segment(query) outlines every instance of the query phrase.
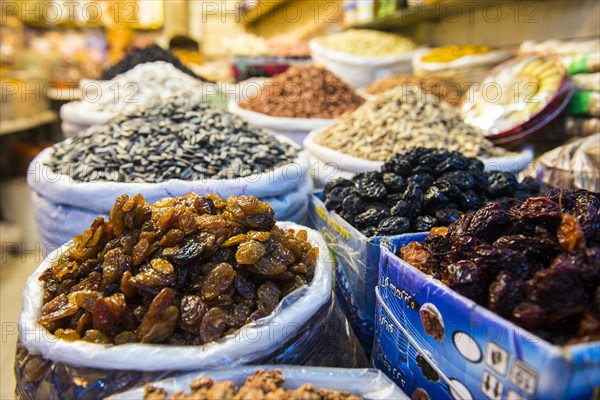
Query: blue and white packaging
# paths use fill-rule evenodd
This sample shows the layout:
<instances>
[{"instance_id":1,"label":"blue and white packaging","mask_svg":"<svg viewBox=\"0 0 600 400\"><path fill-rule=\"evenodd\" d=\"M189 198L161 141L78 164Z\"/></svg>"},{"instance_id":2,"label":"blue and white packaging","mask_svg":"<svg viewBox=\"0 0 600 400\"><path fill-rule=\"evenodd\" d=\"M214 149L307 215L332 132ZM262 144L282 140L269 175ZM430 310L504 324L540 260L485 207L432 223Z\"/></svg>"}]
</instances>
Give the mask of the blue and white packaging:
<instances>
[{"instance_id":1,"label":"blue and white packaging","mask_svg":"<svg viewBox=\"0 0 600 400\"><path fill-rule=\"evenodd\" d=\"M314 228L321 232L334 256L336 270L335 287L337 297L355 332L367 352L371 351L374 335L375 317L375 288L377 283L380 253L380 242L383 237L368 238L341 217L336 212L329 212L322 201L322 191L312 196L309 205L309 218Z\"/></svg>"},{"instance_id":2,"label":"blue and white packaging","mask_svg":"<svg viewBox=\"0 0 600 400\"><path fill-rule=\"evenodd\" d=\"M382 241L379 277L376 293L377 301L375 336L372 357L374 365L385 373L413 398L422 391L432 398L479 399L516 399L550 398L591 399L600 392L600 342L568 346L553 345L446 287L443 283L419 271L395 255L396 250L413 241L422 242L427 234L411 234L392 237Z\"/></svg>"}]
</instances>

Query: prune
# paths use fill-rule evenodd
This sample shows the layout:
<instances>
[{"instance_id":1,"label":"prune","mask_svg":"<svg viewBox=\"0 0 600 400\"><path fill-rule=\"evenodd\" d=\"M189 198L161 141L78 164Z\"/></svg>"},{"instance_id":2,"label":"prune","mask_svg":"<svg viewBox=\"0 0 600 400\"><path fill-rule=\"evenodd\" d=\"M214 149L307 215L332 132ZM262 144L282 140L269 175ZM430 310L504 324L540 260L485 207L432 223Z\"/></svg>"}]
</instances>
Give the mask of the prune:
<instances>
[{"instance_id":1,"label":"prune","mask_svg":"<svg viewBox=\"0 0 600 400\"><path fill-rule=\"evenodd\" d=\"M487 192L494 197L509 196L513 194L517 189L519 185L517 180L513 173L497 171L492 171L487 174L488 180Z\"/></svg>"},{"instance_id":2,"label":"prune","mask_svg":"<svg viewBox=\"0 0 600 400\"><path fill-rule=\"evenodd\" d=\"M589 293L592 293L595 288L600 284L600 247L594 247L592 248L587 248L585 251L585 255L581 261L579 265L581 271L581 275L585 286Z\"/></svg>"},{"instance_id":3,"label":"prune","mask_svg":"<svg viewBox=\"0 0 600 400\"><path fill-rule=\"evenodd\" d=\"M444 206L449 202L449 198L444 194L443 194L439 188L435 186L431 186L427 190L424 195L424 208L429 210L434 209L436 210Z\"/></svg>"},{"instance_id":4,"label":"prune","mask_svg":"<svg viewBox=\"0 0 600 400\"><path fill-rule=\"evenodd\" d=\"M440 162L435 166L435 172L439 174L455 170L465 170L469 165L469 159L465 157L461 154L456 152L452 152L449 156Z\"/></svg>"},{"instance_id":5,"label":"prune","mask_svg":"<svg viewBox=\"0 0 600 400\"><path fill-rule=\"evenodd\" d=\"M348 197L352 193L358 193L356 188L353 186L351 187L339 187L333 188L331 192L326 196L324 203L328 210L333 211L340 211L342 206L343 200Z\"/></svg>"},{"instance_id":6,"label":"prune","mask_svg":"<svg viewBox=\"0 0 600 400\"><path fill-rule=\"evenodd\" d=\"M445 225L449 225L455 222L463 213L455 208L444 208L436 211L435 216L439 224Z\"/></svg>"},{"instance_id":7,"label":"prune","mask_svg":"<svg viewBox=\"0 0 600 400\"><path fill-rule=\"evenodd\" d=\"M491 282L501 270L510 272L523 279L528 279L534 274L537 269L536 265L530 263L528 259L520 252L505 248L503 249L495 247L491 245L479 245L474 250L474 261L484 274L487 282Z\"/></svg>"},{"instance_id":8,"label":"prune","mask_svg":"<svg viewBox=\"0 0 600 400\"><path fill-rule=\"evenodd\" d=\"M410 203L413 209L413 213L417 215L421 213L422 204L424 199L424 193L422 189L416 186L411 186L409 185L406 190L404 194L403 200L404 200Z\"/></svg>"},{"instance_id":9,"label":"prune","mask_svg":"<svg viewBox=\"0 0 600 400\"><path fill-rule=\"evenodd\" d=\"M425 173L415 174L409 177L407 181L408 187L419 187L422 191L426 191L432 184L434 180L433 176Z\"/></svg>"},{"instance_id":10,"label":"prune","mask_svg":"<svg viewBox=\"0 0 600 400\"><path fill-rule=\"evenodd\" d=\"M489 183L488 178L482 167L480 170L476 167L470 166L468 170L473 178L474 182L473 189L484 194Z\"/></svg>"},{"instance_id":11,"label":"prune","mask_svg":"<svg viewBox=\"0 0 600 400\"><path fill-rule=\"evenodd\" d=\"M413 223L413 227L416 232L427 231L431 230L436 224L437 222L436 218L430 215L420 215L418 216L417 216Z\"/></svg>"},{"instance_id":12,"label":"prune","mask_svg":"<svg viewBox=\"0 0 600 400\"><path fill-rule=\"evenodd\" d=\"M416 362L423 375L427 380L435 383L440 381L440 376L424 357L419 353L416 357Z\"/></svg>"},{"instance_id":13,"label":"prune","mask_svg":"<svg viewBox=\"0 0 600 400\"><path fill-rule=\"evenodd\" d=\"M552 189L544 196L560 205L564 212L572 212L572 211L576 205L578 196L576 191L561 189Z\"/></svg>"},{"instance_id":14,"label":"prune","mask_svg":"<svg viewBox=\"0 0 600 400\"><path fill-rule=\"evenodd\" d=\"M483 204L480 198L474 191L470 189L466 189L459 194L456 199L459 205L465 210L473 210L478 208Z\"/></svg>"},{"instance_id":15,"label":"prune","mask_svg":"<svg viewBox=\"0 0 600 400\"><path fill-rule=\"evenodd\" d=\"M383 182L387 189L388 189L388 193L393 192L403 192L406 188L407 184L407 180L402 176L396 174L392 172L383 173Z\"/></svg>"},{"instance_id":16,"label":"prune","mask_svg":"<svg viewBox=\"0 0 600 400\"><path fill-rule=\"evenodd\" d=\"M566 257L554 263L551 268L538 271L534 275L526 284L525 290L528 301L539 305L547 309L555 312L562 309L567 309L579 306L586 302L586 296L580 270L572 266L572 258Z\"/></svg>"},{"instance_id":17,"label":"prune","mask_svg":"<svg viewBox=\"0 0 600 400\"><path fill-rule=\"evenodd\" d=\"M538 262L545 266L547 266L551 259L553 259L560 250L556 243L546 238L537 238L527 237L523 235L511 235L500 237L493 245L499 248L505 248L520 252L525 255L530 262Z\"/></svg>"},{"instance_id":18,"label":"prune","mask_svg":"<svg viewBox=\"0 0 600 400\"><path fill-rule=\"evenodd\" d=\"M451 246L450 240L444 235L430 235L424 239L423 244L423 248L435 257L441 262L450 250Z\"/></svg>"},{"instance_id":19,"label":"prune","mask_svg":"<svg viewBox=\"0 0 600 400\"><path fill-rule=\"evenodd\" d=\"M489 204L475 212L467 228L467 234L481 238L489 242L496 240L500 235L510 224L510 220L506 211L498 203L489 203Z\"/></svg>"},{"instance_id":20,"label":"prune","mask_svg":"<svg viewBox=\"0 0 600 400\"><path fill-rule=\"evenodd\" d=\"M520 278L512 274L504 272L501 272L490 286L489 291L488 305L489 309L506 318L510 318L515 307L522 302L524 295L524 281Z\"/></svg>"},{"instance_id":21,"label":"prune","mask_svg":"<svg viewBox=\"0 0 600 400\"><path fill-rule=\"evenodd\" d=\"M393 216L404 217L410 218L412 215L414 209L410 202L404 200L400 200L392 207L391 207L390 211Z\"/></svg>"},{"instance_id":22,"label":"prune","mask_svg":"<svg viewBox=\"0 0 600 400\"><path fill-rule=\"evenodd\" d=\"M354 177L355 184L357 188L360 195L364 198L371 201L379 201L383 199L387 194L387 189L383 183L381 174L378 172L366 172L358 174Z\"/></svg>"},{"instance_id":23,"label":"prune","mask_svg":"<svg viewBox=\"0 0 600 400\"><path fill-rule=\"evenodd\" d=\"M442 277L444 283L449 287L459 293L479 303L482 303L482 296L484 289L484 280L481 271L473 261L466 260L462 260L447 266L445 272Z\"/></svg>"},{"instance_id":24,"label":"prune","mask_svg":"<svg viewBox=\"0 0 600 400\"><path fill-rule=\"evenodd\" d=\"M377 236L383 236L396 235L408 232L410 228L410 221L406 218L393 216L385 219L380 222L377 228Z\"/></svg>"},{"instance_id":25,"label":"prune","mask_svg":"<svg viewBox=\"0 0 600 400\"><path fill-rule=\"evenodd\" d=\"M267 203L245 196L224 200L215 195L201 196L192 193L185 196L160 200L150 207L141 196L121 196L116 202L110 216L117 226L98 218L51 267L41 275L45 292L40 323L63 340L79 339L97 343L121 344L135 342L176 344L201 344L208 340L213 340L240 327L251 317L265 317L275 308L284 290L290 291L309 282L314 275L319 250L307 242L307 231L284 231L274 225L273 210ZM235 320L228 314L237 308L239 312ZM266 276L274 276L266 287ZM248 308L242 313L239 304Z\"/></svg>"},{"instance_id":26,"label":"prune","mask_svg":"<svg viewBox=\"0 0 600 400\"><path fill-rule=\"evenodd\" d=\"M385 173L389 172L404 177L408 177L411 173L413 169L410 160L406 158L406 154L397 153L386 160L386 161L382 167L382 172Z\"/></svg>"},{"instance_id":27,"label":"prune","mask_svg":"<svg viewBox=\"0 0 600 400\"><path fill-rule=\"evenodd\" d=\"M577 191L577 198L571 214L576 218L582 230L586 240L595 242L598 245L600 245L600 198L596 195L590 192L583 192Z\"/></svg>"},{"instance_id":28,"label":"prune","mask_svg":"<svg viewBox=\"0 0 600 400\"><path fill-rule=\"evenodd\" d=\"M473 176L470 172L464 171L453 171L446 173L442 174L437 180L439 182L443 181L447 182L452 186L460 188L462 190L472 189L475 185L475 180Z\"/></svg>"},{"instance_id":29,"label":"prune","mask_svg":"<svg viewBox=\"0 0 600 400\"><path fill-rule=\"evenodd\" d=\"M545 322L546 318L546 313L540 305L532 303L524 302L517 305L513 310L512 316L514 321L519 325L528 330L533 331L537 330L543 326Z\"/></svg>"},{"instance_id":30,"label":"prune","mask_svg":"<svg viewBox=\"0 0 600 400\"><path fill-rule=\"evenodd\" d=\"M580 323L577 334L579 338L582 338L579 342L584 341L582 342L596 341L600 339L600 319L596 313L586 312L583 316Z\"/></svg>"},{"instance_id":31,"label":"prune","mask_svg":"<svg viewBox=\"0 0 600 400\"><path fill-rule=\"evenodd\" d=\"M558 204L544 197L530 198L518 207L512 207L509 211L509 215L512 221L518 228L527 232L533 231L536 226L540 226L550 231L555 232L562 220L562 210Z\"/></svg>"},{"instance_id":32,"label":"prune","mask_svg":"<svg viewBox=\"0 0 600 400\"><path fill-rule=\"evenodd\" d=\"M540 190L540 186L538 182L535 178L528 176L527 176L519 183L518 187L518 191L520 191L528 195L529 196L536 196L539 194Z\"/></svg>"},{"instance_id":33,"label":"prune","mask_svg":"<svg viewBox=\"0 0 600 400\"><path fill-rule=\"evenodd\" d=\"M473 214L464 214L457 219L449 228L448 234L453 241L460 237L468 234L468 230L470 223L473 218Z\"/></svg>"},{"instance_id":34,"label":"prune","mask_svg":"<svg viewBox=\"0 0 600 400\"><path fill-rule=\"evenodd\" d=\"M352 188L356 185L350 180L342 178L338 178L334 180L329 182L325 185L325 187L323 193L326 197L334 188Z\"/></svg>"},{"instance_id":35,"label":"prune","mask_svg":"<svg viewBox=\"0 0 600 400\"><path fill-rule=\"evenodd\" d=\"M386 205L391 208L404 198L404 192L401 192L397 193L390 193L383 199L383 203Z\"/></svg>"},{"instance_id":36,"label":"prune","mask_svg":"<svg viewBox=\"0 0 600 400\"><path fill-rule=\"evenodd\" d=\"M444 180L438 180L434 181L433 185L435 185L440 191L443 194L450 199L458 199L459 196L462 190L460 187L448 181Z\"/></svg>"},{"instance_id":37,"label":"prune","mask_svg":"<svg viewBox=\"0 0 600 400\"><path fill-rule=\"evenodd\" d=\"M373 226L370 226L365 228L360 231L364 236L368 237L372 237L377 235L377 228Z\"/></svg>"},{"instance_id":38,"label":"prune","mask_svg":"<svg viewBox=\"0 0 600 400\"><path fill-rule=\"evenodd\" d=\"M390 216L390 212L388 208L384 205L375 203L368 206L367 209L356 217L356 226L361 229L371 226L375 227L382 221Z\"/></svg>"},{"instance_id":39,"label":"prune","mask_svg":"<svg viewBox=\"0 0 600 400\"><path fill-rule=\"evenodd\" d=\"M342 208L340 214L344 219L353 224L355 219L357 215L363 212L365 207L365 202L362 198L358 193L352 193L342 201Z\"/></svg>"}]
</instances>

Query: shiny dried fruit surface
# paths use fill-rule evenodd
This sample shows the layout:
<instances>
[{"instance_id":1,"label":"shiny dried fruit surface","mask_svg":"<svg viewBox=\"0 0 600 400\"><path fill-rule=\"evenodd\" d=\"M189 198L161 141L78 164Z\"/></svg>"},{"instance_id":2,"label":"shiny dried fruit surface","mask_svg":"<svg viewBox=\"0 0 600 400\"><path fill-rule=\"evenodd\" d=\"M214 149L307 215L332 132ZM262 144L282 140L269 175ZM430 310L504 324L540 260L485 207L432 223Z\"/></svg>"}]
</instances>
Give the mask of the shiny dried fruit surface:
<instances>
[{"instance_id":1,"label":"shiny dried fruit surface","mask_svg":"<svg viewBox=\"0 0 600 400\"><path fill-rule=\"evenodd\" d=\"M442 280L449 287L550 342L561 345L600 340L600 229L600 194L583 190L553 190L544 197L531 198L506 210L498 204L491 203L475 212L461 216L448 227L447 233L434 232L421 243L412 242L398 250L398 256L423 272Z\"/></svg>"},{"instance_id":2,"label":"shiny dried fruit surface","mask_svg":"<svg viewBox=\"0 0 600 400\"><path fill-rule=\"evenodd\" d=\"M250 196L232 197L225 200L215 195L201 196L189 193L182 197L163 199L150 206L141 195L130 197L124 195L117 198L107 221L97 218L40 278L44 287L44 301L39 322L58 337L69 341L83 340L95 343L116 344L132 343L201 344L216 340L250 322L268 315L275 309L280 300L292 290L311 281L319 250L307 241L307 231L282 230L275 225L274 212L270 205Z\"/></svg>"},{"instance_id":3,"label":"shiny dried fruit surface","mask_svg":"<svg viewBox=\"0 0 600 400\"><path fill-rule=\"evenodd\" d=\"M482 232L490 236L498 236L510 221L506 209L510 201L520 202L522 197L539 195L539 185L528 177L520 184L511 172L486 172L483 163L476 158L469 158L458 152L420 147L412 147L390 157L383 164L381 172L377 171L359 173L351 179L338 179L328 183L324 190L324 203L328 210L336 213L367 237L396 235L411 232L428 231L437 227L444 227L454 223L465 213L477 210L488 203L492 204L478 211L479 215L472 227L467 224L460 231L473 232Z\"/></svg>"},{"instance_id":4,"label":"shiny dried fruit surface","mask_svg":"<svg viewBox=\"0 0 600 400\"><path fill-rule=\"evenodd\" d=\"M166 389L149 384L144 387L144 400L184 400L219 399L247 400L254 399L285 400L289 399L324 400L359 400L363 398L352 394L347 391L339 391L321 388L316 388L311 384L303 384L296 389L284 388L285 379L281 371L276 369L270 371L261 369L254 372L239 388L231 381L215 381L208 377L198 377L191 382L189 394L183 391L175 392L170 398Z\"/></svg>"}]
</instances>

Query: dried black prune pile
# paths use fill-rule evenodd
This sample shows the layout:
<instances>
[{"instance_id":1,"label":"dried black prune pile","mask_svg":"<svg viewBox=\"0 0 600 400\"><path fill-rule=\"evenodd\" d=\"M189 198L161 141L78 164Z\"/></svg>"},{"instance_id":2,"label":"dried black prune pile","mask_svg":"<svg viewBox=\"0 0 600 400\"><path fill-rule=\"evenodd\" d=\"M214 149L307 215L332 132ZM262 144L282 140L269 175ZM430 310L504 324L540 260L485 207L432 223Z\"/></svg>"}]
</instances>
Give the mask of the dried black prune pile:
<instances>
[{"instance_id":1,"label":"dried black prune pile","mask_svg":"<svg viewBox=\"0 0 600 400\"><path fill-rule=\"evenodd\" d=\"M39 277L44 284L44 295L40 323L56 336L63 339L116 344L135 342L197 345L213 341L235 331L245 324L269 315L285 295L312 280L319 250L307 241L307 231L285 231L275 226L274 212L270 205L251 196L229 197L226 201L216 195L201 196L189 192L185 197L167 198L150 205L139 194L130 198L126 195L118 197L107 222L99 216L90 228L74 239L74 243Z\"/></svg>"},{"instance_id":2,"label":"dried black prune pile","mask_svg":"<svg viewBox=\"0 0 600 400\"><path fill-rule=\"evenodd\" d=\"M543 338L558 345L600 340L600 194L583 190L557 190L550 191L545 197L530 198L520 205L514 205L508 211L496 203L490 203L476 212L463 215L445 231L430 234L421 244L413 242L399 250L399 256L420 270L437 278L456 291Z\"/></svg>"},{"instance_id":3,"label":"dried black prune pile","mask_svg":"<svg viewBox=\"0 0 600 400\"><path fill-rule=\"evenodd\" d=\"M164 49L157 45L151 45L146 47L133 49L124 56L120 61L103 71L99 79L104 80L110 80L121 74L130 70L139 64L158 61L168 62L181 71L199 80L203 80L191 70L182 63L171 51Z\"/></svg>"},{"instance_id":4,"label":"dried black prune pile","mask_svg":"<svg viewBox=\"0 0 600 400\"><path fill-rule=\"evenodd\" d=\"M513 173L503 172L485 172L483 163L475 158L468 158L457 152L451 152L441 149L431 149L419 147L413 147L388 159L384 164L381 171L366 172L355 175L352 180L340 179L330 182L324 189L325 204L330 211L334 211L368 237L394 235L409 232L428 231L435 226L448 226L459 218L463 213L475 210L490 201L498 202L508 208L512 203L524 201L528 197L539 194L539 186L535 180L528 178L519 184Z\"/></svg>"}]
</instances>

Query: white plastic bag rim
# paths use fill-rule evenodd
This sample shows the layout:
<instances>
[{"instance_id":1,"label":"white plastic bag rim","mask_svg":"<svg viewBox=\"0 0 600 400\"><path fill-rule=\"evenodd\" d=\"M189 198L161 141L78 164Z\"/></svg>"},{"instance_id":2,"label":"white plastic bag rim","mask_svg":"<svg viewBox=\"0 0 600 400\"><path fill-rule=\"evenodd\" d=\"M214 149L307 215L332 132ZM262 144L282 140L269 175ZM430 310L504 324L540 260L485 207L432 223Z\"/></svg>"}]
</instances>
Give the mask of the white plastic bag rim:
<instances>
[{"instance_id":1,"label":"white plastic bag rim","mask_svg":"<svg viewBox=\"0 0 600 400\"><path fill-rule=\"evenodd\" d=\"M61 120L66 121L72 124L87 126L104 123L115 117L118 114L93 110L81 101L74 101L62 105L60 109L60 114Z\"/></svg>"},{"instance_id":2,"label":"white plastic bag rim","mask_svg":"<svg viewBox=\"0 0 600 400\"><path fill-rule=\"evenodd\" d=\"M287 132L309 132L313 130L329 126L337 122L337 119L307 118L276 117L261 113L244 109L233 98L228 103L228 111L241 117L250 124L264 128Z\"/></svg>"},{"instance_id":3,"label":"white plastic bag rim","mask_svg":"<svg viewBox=\"0 0 600 400\"><path fill-rule=\"evenodd\" d=\"M332 289L332 262L326 244L319 233L303 226L287 222L277 223L283 229L305 229L308 233L308 240L319 248L319 256L313 279L309 285L298 289L284 299L296 295L296 299L282 310L281 303L271 315L246 326L216 342L198 346L179 346L144 344L107 345L77 341L71 342L56 338L37 322L41 315L44 288L38 277L68 248L69 242L51 253L27 279L23 296L23 307L19 322L21 343L32 353L40 354L47 359L68 364L72 366L107 369L152 371L205 369L245 362L269 355L274 352L293 337L294 328L302 328L317 312L323 306L330 301Z\"/></svg>"},{"instance_id":4,"label":"white plastic bag rim","mask_svg":"<svg viewBox=\"0 0 600 400\"><path fill-rule=\"evenodd\" d=\"M57 174L45 165L51 156L52 148L50 147L39 153L29 165L27 177L27 182L30 188L49 200L57 204L62 204L79 207L85 202L85 208L93 211L104 212L112 206L112 201L107 205L105 200L107 191L113 192L115 197L123 193L132 194L141 193L146 197L154 197L159 194L163 197L168 197L175 193L184 193L192 191L202 195L214 192L214 188L225 187L232 193L253 195L260 198L284 195L299 185L308 173L309 165L308 156L304 151L300 151L292 163L284 164L263 173L250 175L242 178L228 179L207 179L192 181L173 179L157 183L136 183L114 182L78 182L73 180L67 175ZM299 171L301 175L287 181L288 168L294 165L299 166L293 172ZM273 136L273 139L290 145L294 142ZM296 144L292 145L297 148Z\"/></svg>"},{"instance_id":5,"label":"white plastic bag rim","mask_svg":"<svg viewBox=\"0 0 600 400\"><path fill-rule=\"evenodd\" d=\"M155 386L166 389L170 395L178 391L190 392L190 384L197 377L209 377L216 381L231 380L237 385L241 385L246 378L258 370L280 370L285 378L284 388L295 389L305 383L310 383L319 388L324 388L332 390L346 390L353 394L369 399L386 400L406 400L410 399L381 371L376 369L353 369L318 367L295 366L289 365L259 365L209 371L199 371L151 383ZM106 400L143 400L144 388L142 387L111 396Z\"/></svg>"},{"instance_id":6,"label":"white plastic bag rim","mask_svg":"<svg viewBox=\"0 0 600 400\"><path fill-rule=\"evenodd\" d=\"M358 56L330 49L318 43L318 38L310 40L308 44L311 51L324 58L346 64L362 66L370 66L375 67L388 65L411 60L414 54L417 49L405 53L400 55L393 55L376 57L374 56Z\"/></svg>"},{"instance_id":7,"label":"white plastic bag rim","mask_svg":"<svg viewBox=\"0 0 600 400\"><path fill-rule=\"evenodd\" d=\"M436 71L461 68L470 68L490 64L496 64L506 60L514 55L514 53L506 49L501 49L493 50L488 53L475 55L466 55L448 62L428 62L420 60L422 57L433 49L431 48L421 48L414 52L412 60L413 68L428 71Z\"/></svg>"},{"instance_id":8,"label":"white plastic bag rim","mask_svg":"<svg viewBox=\"0 0 600 400\"><path fill-rule=\"evenodd\" d=\"M322 163L327 163L341 171L360 172L379 170L383 165L383 161L375 161L359 158L316 143L316 137L328 128L321 128L310 133L306 138L303 144L308 153ZM517 172L525 168L534 159L534 151L532 145L525 145L514 156L492 157L486 158L478 157L484 164L487 171L498 171Z\"/></svg>"}]
</instances>

